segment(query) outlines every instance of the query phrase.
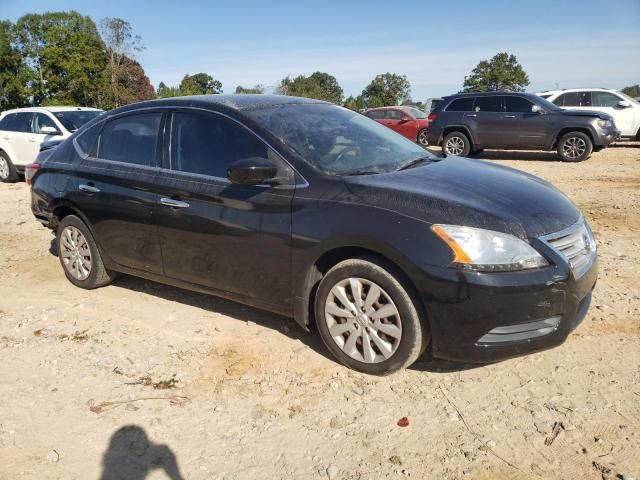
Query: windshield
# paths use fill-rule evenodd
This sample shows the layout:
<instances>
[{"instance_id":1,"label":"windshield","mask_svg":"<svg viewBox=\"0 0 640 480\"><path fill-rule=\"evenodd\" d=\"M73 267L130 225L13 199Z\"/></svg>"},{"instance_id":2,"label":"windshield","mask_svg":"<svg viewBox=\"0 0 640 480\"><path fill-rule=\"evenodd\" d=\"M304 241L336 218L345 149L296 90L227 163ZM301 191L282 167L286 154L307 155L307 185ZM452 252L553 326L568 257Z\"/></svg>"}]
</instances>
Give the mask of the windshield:
<instances>
[{"instance_id":1,"label":"windshield","mask_svg":"<svg viewBox=\"0 0 640 480\"><path fill-rule=\"evenodd\" d=\"M80 128L80 127L104 112L97 110L90 110L80 111L76 110L74 111L61 111L53 112L54 115L69 132L74 132Z\"/></svg>"},{"instance_id":2,"label":"windshield","mask_svg":"<svg viewBox=\"0 0 640 480\"><path fill-rule=\"evenodd\" d=\"M289 104L251 110L243 112L267 129L311 164L326 173L338 175L381 173L394 171L417 159L426 158L436 160L434 156L421 147L368 117L341 107L323 104Z\"/></svg>"},{"instance_id":3,"label":"windshield","mask_svg":"<svg viewBox=\"0 0 640 480\"><path fill-rule=\"evenodd\" d=\"M416 108L412 107L407 107L409 108L405 108L405 111L417 119L424 119L428 118L427 114L426 114L422 111Z\"/></svg>"},{"instance_id":4,"label":"windshield","mask_svg":"<svg viewBox=\"0 0 640 480\"><path fill-rule=\"evenodd\" d=\"M540 106L547 111L557 111L564 110L553 103L542 97L539 97L535 99L535 103L536 103Z\"/></svg>"},{"instance_id":5,"label":"windshield","mask_svg":"<svg viewBox=\"0 0 640 480\"><path fill-rule=\"evenodd\" d=\"M629 101L635 104L640 104L640 102L639 102L632 97L631 97L620 91L616 91L616 93L620 95Z\"/></svg>"}]
</instances>

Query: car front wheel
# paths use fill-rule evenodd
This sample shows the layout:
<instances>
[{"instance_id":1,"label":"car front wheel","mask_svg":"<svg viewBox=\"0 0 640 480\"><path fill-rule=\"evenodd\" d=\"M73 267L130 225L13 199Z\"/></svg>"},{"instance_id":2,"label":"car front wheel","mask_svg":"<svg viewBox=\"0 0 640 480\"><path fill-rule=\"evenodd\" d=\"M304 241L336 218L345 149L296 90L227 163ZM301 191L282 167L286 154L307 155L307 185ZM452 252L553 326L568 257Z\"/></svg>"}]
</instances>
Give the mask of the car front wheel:
<instances>
[{"instance_id":1,"label":"car front wheel","mask_svg":"<svg viewBox=\"0 0 640 480\"><path fill-rule=\"evenodd\" d=\"M90 231L81 219L74 215L68 215L62 219L57 229L57 254L67 279L76 286L86 289L92 289L109 284L116 275L105 268L100 252Z\"/></svg>"},{"instance_id":2,"label":"car front wheel","mask_svg":"<svg viewBox=\"0 0 640 480\"><path fill-rule=\"evenodd\" d=\"M471 144L468 137L465 134L458 131L454 131L445 136L443 142L443 150L446 154L451 155L465 157L469 155L471 150Z\"/></svg>"},{"instance_id":3,"label":"car front wheel","mask_svg":"<svg viewBox=\"0 0 640 480\"><path fill-rule=\"evenodd\" d=\"M559 156L562 161L571 162L578 162L586 160L590 156L593 149L593 144L589 136L581 132L570 132L563 136L558 143L557 150Z\"/></svg>"},{"instance_id":4,"label":"car front wheel","mask_svg":"<svg viewBox=\"0 0 640 480\"><path fill-rule=\"evenodd\" d=\"M430 340L426 327L420 319L419 310L402 278L391 265L366 257L344 260L330 269L321 281L315 298L315 316L318 330L328 350L343 364L355 370L374 375L386 375L407 367L416 361Z\"/></svg>"},{"instance_id":5,"label":"car front wheel","mask_svg":"<svg viewBox=\"0 0 640 480\"><path fill-rule=\"evenodd\" d=\"M10 183L15 182L20 178L15 167L8 156L5 152L0 151L0 181L6 183Z\"/></svg>"}]
</instances>

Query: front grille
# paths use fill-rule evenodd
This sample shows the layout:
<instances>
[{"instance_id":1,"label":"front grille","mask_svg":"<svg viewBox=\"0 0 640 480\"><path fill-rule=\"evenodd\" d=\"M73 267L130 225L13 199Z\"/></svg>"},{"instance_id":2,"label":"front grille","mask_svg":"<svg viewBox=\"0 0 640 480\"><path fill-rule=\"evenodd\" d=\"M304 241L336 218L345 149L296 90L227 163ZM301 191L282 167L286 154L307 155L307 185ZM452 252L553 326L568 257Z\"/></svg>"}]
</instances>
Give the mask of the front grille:
<instances>
[{"instance_id":1,"label":"front grille","mask_svg":"<svg viewBox=\"0 0 640 480\"><path fill-rule=\"evenodd\" d=\"M588 268L592 263L596 254L596 242L590 229L585 222L582 220L571 227L562 231L542 237L542 239L565 259L571 267L576 277L581 276Z\"/></svg>"}]
</instances>

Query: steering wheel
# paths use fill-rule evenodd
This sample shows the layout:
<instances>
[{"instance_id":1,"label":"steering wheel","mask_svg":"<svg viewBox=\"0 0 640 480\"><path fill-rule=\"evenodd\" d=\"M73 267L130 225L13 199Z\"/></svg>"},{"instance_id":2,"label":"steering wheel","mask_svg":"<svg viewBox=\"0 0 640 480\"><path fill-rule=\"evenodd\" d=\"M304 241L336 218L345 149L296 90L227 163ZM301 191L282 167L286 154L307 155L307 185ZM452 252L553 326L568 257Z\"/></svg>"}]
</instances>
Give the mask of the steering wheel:
<instances>
[{"instance_id":1,"label":"steering wheel","mask_svg":"<svg viewBox=\"0 0 640 480\"><path fill-rule=\"evenodd\" d=\"M328 164L332 165L337 163L342 159L345 154L351 151L357 152L359 151L359 147L353 146L348 146L343 149L336 157L333 161Z\"/></svg>"}]
</instances>

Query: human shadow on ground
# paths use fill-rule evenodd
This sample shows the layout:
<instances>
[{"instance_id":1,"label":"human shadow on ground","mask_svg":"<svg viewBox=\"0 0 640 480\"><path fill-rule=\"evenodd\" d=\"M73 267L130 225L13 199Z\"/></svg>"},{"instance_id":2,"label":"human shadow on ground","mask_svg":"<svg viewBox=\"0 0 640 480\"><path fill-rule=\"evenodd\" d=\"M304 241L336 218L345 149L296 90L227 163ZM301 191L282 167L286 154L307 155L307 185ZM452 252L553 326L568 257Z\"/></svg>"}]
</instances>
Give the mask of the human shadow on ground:
<instances>
[{"instance_id":1,"label":"human shadow on ground","mask_svg":"<svg viewBox=\"0 0 640 480\"><path fill-rule=\"evenodd\" d=\"M184 480L179 468L176 456L168 446L151 442L143 428L135 425L127 425L118 429L111 437L108 448L103 457L102 464L102 473L99 480L144 480L153 470L162 470L170 480Z\"/></svg>"}]
</instances>

